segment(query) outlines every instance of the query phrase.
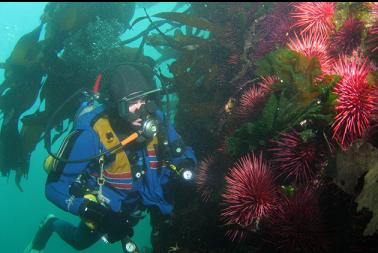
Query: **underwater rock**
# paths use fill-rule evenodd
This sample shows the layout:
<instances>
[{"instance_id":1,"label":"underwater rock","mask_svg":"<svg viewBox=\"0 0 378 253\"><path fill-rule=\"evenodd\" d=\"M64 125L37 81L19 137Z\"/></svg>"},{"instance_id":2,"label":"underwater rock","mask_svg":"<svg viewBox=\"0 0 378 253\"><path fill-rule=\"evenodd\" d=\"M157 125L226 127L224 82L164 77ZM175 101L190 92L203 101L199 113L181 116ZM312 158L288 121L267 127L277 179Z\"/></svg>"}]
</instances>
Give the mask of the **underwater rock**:
<instances>
[{"instance_id":1,"label":"underwater rock","mask_svg":"<svg viewBox=\"0 0 378 253\"><path fill-rule=\"evenodd\" d=\"M344 191L353 196L357 196L354 201L358 204L357 209L358 212L365 208L372 212L373 215L370 221L367 225L364 232L364 236L373 235L378 229L378 170L378 149L368 143L358 140L347 152L339 151L336 155L336 173L333 177L335 183Z\"/></svg>"},{"instance_id":2,"label":"underwater rock","mask_svg":"<svg viewBox=\"0 0 378 253\"><path fill-rule=\"evenodd\" d=\"M363 188L361 192L355 200L358 204L357 211L361 211L364 207L371 211L373 215L370 221L366 227L364 231L364 236L370 236L374 234L374 233L378 231L378 163L377 150L375 149L374 156L373 160L369 163L368 171L364 178L364 184Z\"/></svg>"},{"instance_id":3,"label":"underwater rock","mask_svg":"<svg viewBox=\"0 0 378 253\"><path fill-rule=\"evenodd\" d=\"M378 150L371 145L367 143L363 142L359 140L347 151L343 151L341 150L336 153L336 170L332 176L335 182L342 190L351 195L359 194L356 191L356 186L358 185L358 181L369 169L373 167L375 163L378 163Z\"/></svg>"}]
</instances>

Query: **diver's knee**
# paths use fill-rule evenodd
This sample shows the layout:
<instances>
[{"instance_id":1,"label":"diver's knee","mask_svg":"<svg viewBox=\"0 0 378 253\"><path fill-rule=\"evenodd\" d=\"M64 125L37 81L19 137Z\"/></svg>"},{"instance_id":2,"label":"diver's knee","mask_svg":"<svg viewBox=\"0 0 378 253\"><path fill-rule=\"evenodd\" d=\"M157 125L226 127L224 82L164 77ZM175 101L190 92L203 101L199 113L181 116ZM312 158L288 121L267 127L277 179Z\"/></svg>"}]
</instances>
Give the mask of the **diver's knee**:
<instances>
[{"instance_id":1,"label":"diver's knee","mask_svg":"<svg viewBox=\"0 0 378 253\"><path fill-rule=\"evenodd\" d=\"M75 250L80 251L87 249L90 245L85 244L78 242L76 244L75 242L72 246Z\"/></svg>"}]
</instances>

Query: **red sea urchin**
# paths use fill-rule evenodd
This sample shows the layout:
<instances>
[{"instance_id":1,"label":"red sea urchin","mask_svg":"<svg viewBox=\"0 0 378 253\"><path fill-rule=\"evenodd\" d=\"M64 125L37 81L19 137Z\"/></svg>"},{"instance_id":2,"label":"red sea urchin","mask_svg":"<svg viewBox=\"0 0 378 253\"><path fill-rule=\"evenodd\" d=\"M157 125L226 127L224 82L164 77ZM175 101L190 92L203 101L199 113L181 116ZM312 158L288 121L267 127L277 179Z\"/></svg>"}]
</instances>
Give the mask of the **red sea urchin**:
<instances>
[{"instance_id":1,"label":"red sea urchin","mask_svg":"<svg viewBox=\"0 0 378 253\"><path fill-rule=\"evenodd\" d=\"M275 169L279 171L279 173L287 178L293 179L295 183L306 183L315 178L319 173L325 162L325 154L317 145L317 144L311 141L304 141L296 130L288 133L281 133L278 140L272 142L274 147L269 150L272 152L272 164Z\"/></svg>"},{"instance_id":2,"label":"red sea urchin","mask_svg":"<svg viewBox=\"0 0 378 253\"><path fill-rule=\"evenodd\" d=\"M332 59L328 53L328 45L325 37L320 34L311 34L300 35L300 39L295 33L295 39L290 39L288 46L291 50L295 51L309 57L317 57L319 61L321 69L323 72L328 74L331 70L332 63Z\"/></svg>"},{"instance_id":3,"label":"red sea urchin","mask_svg":"<svg viewBox=\"0 0 378 253\"><path fill-rule=\"evenodd\" d=\"M364 80L372 69L372 65L369 62L368 57L364 58L359 52L356 51L355 50L350 58L344 55L339 57L339 60L334 64L333 68L334 74L340 75L343 79L344 80L350 77L355 76L360 76Z\"/></svg>"},{"instance_id":4,"label":"red sea urchin","mask_svg":"<svg viewBox=\"0 0 378 253\"><path fill-rule=\"evenodd\" d=\"M326 37L331 32L334 27L333 21L333 17L335 12L336 3L332 2L298 2L293 4L294 11L290 13L291 17L292 17L296 20L293 26L302 29L301 35L307 32L311 34L321 34Z\"/></svg>"},{"instance_id":5,"label":"red sea urchin","mask_svg":"<svg viewBox=\"0 0 378 253\"><path fill-rule=\"evenodd\" d=\"M333 55L345 54L349 54L359 46L361 42L362 34L364 27L363 23L359 20L352 17L349 17L345 22L338 32L334 34L331 38L330 49Z\"/></svg>"},{"instance_id":6,"label":"red sea urchin","mask_svg":"<svg viewBox=\"0 0 378 253\"><path fill-rule=\"evenodd\" d=\"M259 82L259 86L263 93L264 92L266 94L270 92L272 89L272 87L275 83L280 81L280 80L277 76L271 75L273 76L263 76L261 77L261 81Z\"/></svg>"},{"instance_id":7,"label":"red sea urchin","mask_svg":"<svg viewBox=\"0 0 378 253\"><path fill-rule=\"evenodd\" d=\"M241 118L245 119L251 116L256 110L258 105L264 100L266 93L266 91L262 89L257 86L253 86L247 90L241 95L240 102L237 113Z\"/></svg>"},{"instance_id":8,"label":"red sea urchin","mask_svg":"<svg viewBox=\"0 0 378 253\"><path fill-rule=\"evenodd\" d=\"M334 122L332 125L333 137L340 143L342 148L346 149L357 139L363 137L366 132L370 127L370 121L372 120L373 112L377 110L378 98L377 89L369 85L366 79L367 75L372 69L367 58L364 59L358 55L350 59L346 57L341 57L337 64L335 64L335 72L342 77L342 80L335 86L334 91L338 96L336 103L336 114Z\"/></svg>"},{"instance_id":9,"label":"red sea urchin","mask_svg":"<svg viewBox=\"0 0 378 253\"><path fill-rule=\"evenodd\" d=\"M263 102L265 98L271 91L274 84L279 81L279 77L273 76L261 76L261 81L257 85L253 86L244 92L241 96L237 113L240 117L245 119L247 118L256 111L258 105Z\"/></svg>"},{"instance_id":10,"label":"red sea urchin","mask_svg":"<svg viewBox=\"0 0 378 253\"><path fill-rule=\"evenodd\" d=\"M334 91L338 94L338 98L336 102L336 111L337 115L335 117L334 123L332 124L333 136L341 145L345 150L357 139L363 137L365 133L370 127L370 121L373 115L373 111L377 108L377 91L371 87L363 77L358 75L355 75L342 81L336 86Z\"/></svg>"},{"instance_id":11,"label":"red sea urchin","mask_svg":"<svg viewBox=\"0 0 378 253\"><path fill-rule=\"evenodd\" d=\"M288 40L288 34L290 33L290 29L292 25L292 19L286 14L291 11L291 3L282 3L278 2L280 3L275 3L273 11L265 16L257 25L256 30L257 34L260 39L254 54L255 57L262 57L266 54L274 50L278 47L282 46L286 44Z\"/></svg>"},{"instance_id":12,"label":"red sea urchin","mask_svg":"<svg viewBox=\"0 0 378 253\"><path fill-rule=\"evenodd\" d=\"M220 158L225 158L219 155L220 156L210 156L201 161L198 170L196 181L197 190L201 195L203 201L207 202L216 198L216 195L221 189L224 185L225 179L224 179L227 169L227 162Z\"/></svg>"},{"instance_id":13,"label":"red sea urchin","mask_svg":"<svg viewBox=\"0 0 378 253\"><path fill-rule=\"evenodd\" d=\"M325 228L320 209L318 197L311 188L305 188L307 189L297 192L293 197L284 197L278 209L277 208L269 221L269 230L272 237L272 241L277 248L282 252L292 252L315 253L324 252L327 248L327 244Z\"/></svg>"},{"instance_id":14,"label":"red sea urchin","mask_svg":"<svg viewBox=\"0 0 378 253\"><path fill-rule=\"evenodd\" d=\"M277 204L277 193L272 176L269 170L269 165L263 161L262 154L258 157L252 154L241 157L226 177L226 185L225 192L222 196L225 207L221 213L221 218L230 229L227 231L226 235L233 240L237 239L241 240L245 238L248 232L256 228L260 220L268 217Z\"/></svg>"}]
</instances>

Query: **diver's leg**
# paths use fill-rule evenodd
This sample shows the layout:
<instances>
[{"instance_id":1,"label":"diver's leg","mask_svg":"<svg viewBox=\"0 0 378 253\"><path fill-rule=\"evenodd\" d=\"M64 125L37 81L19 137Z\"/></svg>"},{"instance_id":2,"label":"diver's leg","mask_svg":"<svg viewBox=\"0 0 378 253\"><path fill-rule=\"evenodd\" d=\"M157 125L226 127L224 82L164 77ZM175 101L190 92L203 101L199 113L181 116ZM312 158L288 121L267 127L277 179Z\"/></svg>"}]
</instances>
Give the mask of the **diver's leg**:
<instances>
[{"instance_id":1,"label":"diver's leg","mask_svg":"<svg viewBox=\"0 0 378 253\"><path fill-rule=\"evenodd\" d=\"M63 220L56 220L53 224L53 230L67 243L77 250L82 250L88 248L96 242L101 238L102 234L95 231L90 230L85 223L81 222L78 226L75 226L70 223Z\"/></svg>"},{"instance_id":2,"label":"diver's leg","mask_svg":"<svg viewBox=\"0 0 378 253\"><path fill-rule=\"evenodd\" d=\"M158 208L154 206L150 208L150 224L152 229L150 238L153 249L153 253L164 253L169 252L169 245L174 245L174 236L170 222L170 216L163 215Z\"/></svg>"},{"instance_id":3,"label":"diver's leg","mask_svg":"<svg viewBox=\"0 0 378 253\"><path fill-rule=\"evenodd\" d=\"M39 226L38 230L33 239L26 248L23 252L25 253L36 252L42 252L46 245L53 232L53 224L57 219L55 216L50 214L50 215L46 216L43 221L39 224Z\"/></svg>"}]
</instances>

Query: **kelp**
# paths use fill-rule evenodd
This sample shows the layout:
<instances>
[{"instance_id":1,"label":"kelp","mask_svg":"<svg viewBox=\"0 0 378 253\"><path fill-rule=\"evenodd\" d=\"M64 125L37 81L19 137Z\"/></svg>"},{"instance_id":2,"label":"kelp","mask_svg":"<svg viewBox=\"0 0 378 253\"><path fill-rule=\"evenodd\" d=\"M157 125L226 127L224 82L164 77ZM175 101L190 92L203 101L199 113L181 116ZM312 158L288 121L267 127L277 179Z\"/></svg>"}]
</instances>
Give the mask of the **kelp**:
<instances>
[{"instance_id":1,"label":"kelp","mask_svg":"<svg viewBox=\"0 0 378 253\"><path fill-rule=\"evenodd\" d=\"M160 12L162 13L155 14L154 17L162 18L165 19L187 25L187 26L196 27L196 28L209 31L216 35L218 35L222 33L222 29L209 21L203 18L194 15L182 13L172 12Z\"/></svg>"},{"instance_id":2,"label":"kelp","mask_svg":"<svg viewBox=\"0 0 378 253\"><path fill-rule=\"evenodd\" d=\"M130 27L128 23L132 17L135 11L135 3L127 2L117 2L103 3L99 2L90 4L84 3L57 3L53 2L47 4L44 13L41 18L42 22L47 22L46 31L46 39L52 39L62 34L73 33L87 26L91 22L92 22L98 18L105 20L117 19L123 26L125 30Z\"/></svg>"},{"instance_id":3,"label":"kelp","mask_svg":"<svg viewBox=\"0 0 378 253\"><path fill-rule=\"evenodd\" d=\"M42 24L37 27L31 32L24 35L19 39L11 53L5 64L8 68L15 65L27 67L40 63L38 57L41 51L41 43L38 43L40 34L42 28Z\"/></svg>"},{"instance_id":4,"label":"kelp","mask_svg":"<svg viewBox=\"0 0 378 253\"><path fill-rule=\"evenodd\" d=\"M122 42L122 44L127 44L132 42L142 37L146 38L147 35L150 38L146 39L149 43L155 46L162 46L164 42L164 46L170 46L176 49L182 49L185 45L202 42L204 40L196 36L199 32L198 30L193 34L190 30L194 27L198 29L207 30L213 32L218 31L218 33L221 33L221 29L215 26L210 22L204 19L189 14L172 12L163 12L154 15L151 17L146 13L148 15L137 18L131 25L131 27L135 26L138 23L147 19L150 20L151 24L144 31L133 37ZM149 36L148 35L152 30L157 30L165 24L170 24L174 28L178 28L185 25L187 33L189 31L191 32L185 35L179 30L175 29L175 35L171 37L165 34L160 33L154 36ZM152 22L152 17L158 18L165 19L163 20L153 21Z\"/></svg>"},{"instance_id":5,"label":"kelp","mask_svg":"<svg viewBox=\"0 0 378 253\"><path fill-rule=\"evenodd\" d=\"M47 120L58 106L72 93L82 87L90 88L93 84L96 75L108 62L112 48L117 44L117 38L129 27L128 23L134 13L136 3L48 3L41 18L41 23L32 31L24 35L19 39L9 57L1 67L5 69L5 79L1 87L0 108L6 119L2 123L0 135L0 149L18 156L6 155L1 155L0 160L2 175L9 176L11 170L16 170L16 182L19 188L21 177L27 175L30 155L39 141L44 132L42 125L46 125ZM39 93L41 99L45 104L44 111L37 112L34 117L27 118L20 132L18 130L18 123L21 115L34 104ZM72 112L78 106L77 101L66 107L67 111L58 116L56 125L59 121L73 117ZM119 57L124 61L130 61L129 56ZM45 29L45 37L40 37L42 29ZM8 137L12 137L14 141L8 142ZM139 58L143 59L143 55Z\"/></svg>"},{"instance_id":6,"label":"kelp","mask_svg":"<svg viewBox=\"0 0 378 253\"><path fill-rule=\"evenodd\" d=\"M161 26L162 26L168 23L170 23L165 20L158 20L160 21L155 21L150 24L147 28L138 34L134 36L131 38L125 40L120 43L121 46L129 44L139 39L140 38L146 37L151 31L155 30ZM145 18L147 18L146 16Z\"/></svg>"},{"instance_id":7,"label":"kelp","mask_svg":"<svg viewBox=\"0 0 378 253\"><path fill-rule=\"evenodd\" d=\"M164 36L160 34L154 34L147 37L146 42L146 43L151 45L155 47L163 46L168 47L174 45L172 48L179 50L193 50L206 44L209 43L207 39L205 39L195 36L185 34L180 30L175 30L174 34L172 35L166 35Z\"/></svg>"}]
</instances>

